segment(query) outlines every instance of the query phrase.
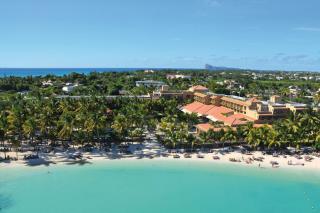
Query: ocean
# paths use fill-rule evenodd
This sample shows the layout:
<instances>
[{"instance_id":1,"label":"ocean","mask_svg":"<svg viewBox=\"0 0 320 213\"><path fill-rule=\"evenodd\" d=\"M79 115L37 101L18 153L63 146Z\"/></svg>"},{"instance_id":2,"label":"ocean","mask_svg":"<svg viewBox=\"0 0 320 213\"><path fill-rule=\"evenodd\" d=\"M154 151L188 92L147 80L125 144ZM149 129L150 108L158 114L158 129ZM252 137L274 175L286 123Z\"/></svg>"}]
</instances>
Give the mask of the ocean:
<instances>
[{"instance_id":1,"label":"ocean","mask_svg":"<svg viewBox=\"0 0 320 213\"><path fill-rule=\"evenodd\" d=\"M231 213L311 213L320 212L320 187L319 174L313 173L275 169L264 169L243 167L239 166L216 164L208 162L169 161L143 160L139 161L113 160L85 166L71 165L59 166L0 169L0 213L7 213L98 213L102 212L119 213L212 213L216 212Z\"/></svg>"},{"instance_id":2,"label":"ocean","mask_svg":"<svg viewBox=\"0 0 320 213\"><path fill-rule=\"evenodd\" d=\"M23 77L30 76L44 76L49 74L53 74L58 76L62 76L74 72L86 74L96 71L97 72L125 72L130 71L143 70L147 68L0 68L0 77L11 76Z\"/></svg>"}]
</instances>

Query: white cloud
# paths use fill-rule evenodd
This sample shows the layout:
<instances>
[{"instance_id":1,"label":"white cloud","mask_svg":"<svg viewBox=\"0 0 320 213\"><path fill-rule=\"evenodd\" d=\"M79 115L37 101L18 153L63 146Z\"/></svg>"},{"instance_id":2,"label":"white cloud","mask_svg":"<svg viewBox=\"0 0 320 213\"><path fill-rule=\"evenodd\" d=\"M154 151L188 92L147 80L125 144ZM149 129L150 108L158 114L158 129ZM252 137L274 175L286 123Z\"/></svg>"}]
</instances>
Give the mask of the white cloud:
<instances>
[{"instance_id":1,"label":"white cloud","mask_svg":"<svg viewBox=\"0 0 320 213\"><path fill-rule=\"evenodd\" d=\"M299 28L294 28L294 30L299 31L303 31L316 32L320 32L320 28L318 27L297 27Z\"/></svg>"}]
</instances>

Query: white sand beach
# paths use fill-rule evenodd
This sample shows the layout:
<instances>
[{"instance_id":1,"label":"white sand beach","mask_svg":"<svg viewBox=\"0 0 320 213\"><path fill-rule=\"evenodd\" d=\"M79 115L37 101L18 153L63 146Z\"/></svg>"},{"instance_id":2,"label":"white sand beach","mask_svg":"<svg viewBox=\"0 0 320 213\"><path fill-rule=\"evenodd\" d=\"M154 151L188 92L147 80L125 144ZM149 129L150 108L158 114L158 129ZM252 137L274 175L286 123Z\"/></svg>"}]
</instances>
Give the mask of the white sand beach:
<instances>
[{"instance_id":1,"label":"white sand beach","mask_svg":"<svg viewBox=\"0 0 320 213\"><path fill-rule=\"evenodd\" d=\"M39 154L40 158L31 160L23 160L23 155L28 153L19 153L17 161L4 162L0 163L0 171L9 168L19 167L38 166L63 165L63 164L76 165L91 164L111 161L112 160L128 160L133 161L146 160L150 161L155 160L191 161L196 162L210 162L213 164L232 164L242 166L256 167L264 169L294 169L314 171L320 171L320 158L313 156L310 161L305 161L305 155L301 155L302 159L298 159L294 156L284 155L275 156L264 154L259 151L255 151L248 154L244 154L235 151L226 153L218 149L211 153L196 153L190 154L189 158L185 157L184 153L167 153L166 151L160 150L158 146L154 148L151 146L133 154L124 154L100 152L82 152L82 159L70 159L70 153L67 154L64 152L52 154ZM6 153L11 156L16 156L16 153ZM273 166L271 162L277 162ZM287 162L291 161L291 165Z\"/></svg>"}]
</instances>

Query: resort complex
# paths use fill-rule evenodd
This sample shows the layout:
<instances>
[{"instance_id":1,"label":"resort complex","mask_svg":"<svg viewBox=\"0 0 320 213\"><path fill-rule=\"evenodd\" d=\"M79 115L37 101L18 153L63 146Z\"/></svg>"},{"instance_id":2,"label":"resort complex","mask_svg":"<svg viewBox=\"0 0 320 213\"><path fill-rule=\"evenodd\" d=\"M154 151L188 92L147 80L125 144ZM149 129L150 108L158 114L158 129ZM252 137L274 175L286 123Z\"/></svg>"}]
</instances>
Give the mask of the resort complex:
<instances>
[{"instance_id":1,"label":"resort complex","mask_svg":"<svg viewBox=\"0 0 320 213\"><path fill-rule=\"evenodd\" d=\"M221 185L208 171L217 172L228 168L239 176L240 169L247 167L267 171L279 168L290 169L294 171L318 171L320 167L320 114L316 111L318 103L317 81L312 91L315 97L311 99L297 91L295 99L290 94L281 93L282 85L269 96L252 89L250 83L239 83L229 80L221 80L220 74L203 71L190 71L184 75L193 77L181 77L181 70L174 76L168 76L165 71L149 71L80 74L74 73L65 76L11 77L0 78L0 176L6 178L9 168L24 167L36 167L40 169L27 169L22 171L32 171L32 178L21 178L22 189L28 188L26 198L30 197L31 187L22 183L33 180L38 186L38 175L34 175L36 170L50 186L50 194L56 191L56 186L67 181L73 192L81 186L86 188L76 193L82 197L83 191L101 192L99 199L112 189L118 193L118 187L112 187L116 175L119 187L125 184L134 187L132 197L144 186L136 188L137 180L152 184L147 188L154 189L155 175L162 190L169 185L163 181L163 174L168 173L171 177L165 179L174 186L182 179L190 178L190 183L185 182L181 191L189 189L189 184L198 186L190 176L190 172L197 177L202 169L205 171L197 183L206 179L209 186L213 183ZM0 195L0 212L6 202ZM172 174L182 176L172 182ZM29 212L44 212L49 207L44 207L39 211L34 210ZM47 192L49 187L34 187ZM56 202L57 196L45 201ZM73 178L68 177L72 171L76 171ZM133 174L134 180L128 178L127 174ZM159 175L152 174L155 170L159 170ZM75 196L68 196L62 200L67 200ZM243 180L248 181L248 177L244 175ZM232 165L240 165L236 170ZM38 198L25 203L33 203ZM83 184L74 184L81 180ZM301 100L305 103L295 103ZM97 184L91 184L93 179ZM61 211L54 209L53 213ZM162 197L168 196L166 192ZM43 192L36 195L42 196ZM174 74L170 69L170 75ZM68 167L68 173L64 168ZM21 169L17 169L21 175ZM22 208L24 213L25 204Z\"/></svg>"},{"instance_id":2,"label":"resort complex","mask_svg":"<svg viewBox=\"0 0 320 213\"><path fill-rule=\"evenodd\" d=\"M193 102L182 107L181 108L182 111L189 114L195 114L199 117L204 118L212 123L215 123L220 126L222 125L234 127L247 124L251 122L255 124L255 126L261 126L261 124L271 124L275 121L289 117L290 113L300 113L307 110L307 105L298 103L286 103L282 102L281 97L276 95L271 96L269 101L262 101L257 98L242 98L244 97L226 95L210 93L206 87L198 85L199 86L193 86L186 91L170 91L167 85L163 85L160 91L153 92L153 97L179 98L185 100L193 100ZM208 123L205 126L213 126Z\"/></svg>"},{"instance_id":3,"label":"resort complex","mask_svg":"<svg viewBox=\"0 0 320 213\"><path fill-rule=\"evenodd\" d=\"M297 1L287 0L137 0L0 0L0 185L0 213L296 213L320 213L320 0Z\"/></svg>"},{"instance_id":4,"label":"resort complex","mask_svg":"<svg viewBox=\"0 0 320 213\"><path fill-rule=\"evenodd\" d=\"M84 152L90 158L93 152L108 158L161 158L170 156L180 158L175 152L179 149L185 158L205 156L224 159L220 154L209 155L213 152L218 152L228 147L234 149L246 149L245 153L259 150L288 153L287 148L296 147L296 153L301 154L305 150L317 157L320 146L320 120L317 112L318 96L318 82L314 82L314 87L310 91L313 95L311 100L305 94L297 91L295 99L287 90L288 86L280 82L279 87L268 95L252 89L251 83L246 83L247 73L230 72L226 78L224 72L193 71L183 72L145 70L141 71L112 73L113 72L82 74L74 73L63 76L42 76L30 78L18 77L5 77L0 79L0 88L2 92L0 110L0 151L4 154L0 155L0 162L41 159L43 163L57 158L56 152L61 153L68 161L83 160ZM261 81L254 80L255 84ZM297 103L300 99L303 103Z\"/></svg>"}]
</instances>

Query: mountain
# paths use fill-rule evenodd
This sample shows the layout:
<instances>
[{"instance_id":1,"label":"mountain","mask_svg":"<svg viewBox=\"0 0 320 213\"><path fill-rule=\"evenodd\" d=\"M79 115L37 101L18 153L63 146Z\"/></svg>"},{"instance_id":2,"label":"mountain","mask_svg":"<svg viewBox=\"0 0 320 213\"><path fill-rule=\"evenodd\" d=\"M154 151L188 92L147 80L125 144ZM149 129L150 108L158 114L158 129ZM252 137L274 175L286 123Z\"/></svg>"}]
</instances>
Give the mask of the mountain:
<instances>
[{"instance_id":1,"label":"mountain","mask_svg":"<svg viewBox=\"0 0 320 213\"><path fill-rule=\"evenodd\" d=\"M221 67L213 66L209 64L205 64L205 69L213 71L224 70L243 70L239 68L224 67Z\"/></svg>"}]
</instances>

